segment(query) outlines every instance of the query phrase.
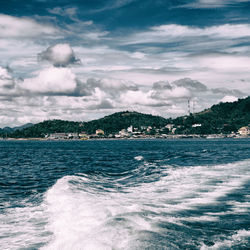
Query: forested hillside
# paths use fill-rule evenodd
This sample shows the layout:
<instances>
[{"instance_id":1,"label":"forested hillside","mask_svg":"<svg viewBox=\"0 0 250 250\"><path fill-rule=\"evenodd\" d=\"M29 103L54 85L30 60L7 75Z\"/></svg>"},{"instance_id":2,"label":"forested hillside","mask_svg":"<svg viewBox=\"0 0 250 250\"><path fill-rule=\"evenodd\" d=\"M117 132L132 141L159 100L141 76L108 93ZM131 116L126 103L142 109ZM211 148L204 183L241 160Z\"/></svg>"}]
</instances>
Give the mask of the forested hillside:
<instances>
[{"instance_id":1,"label":"forested hillside","mask_svg":"<svg viewBox=\"0 0 250 250\"><path fill-rule=\"evenodd\" d=\"M10 137L19 138L39 137L43 137L47 134L53 133L68 132L81 132L81 123L77 122L70 121L56 120L48 120L34 125L30 127L22 129L23 130L17 130L10 134L9 135Z\"/></svg>"},{"instance_id":2,"label":"forested hillside","mask_svg":"<svg viewBox=\"0 0 250 250\"><path fill-rule=\"evenodd\" d=\"M243 99L239 99L238 101L231 103L222 103L214 105L210 108L198 113L185 117L180 117L173 120L173 124L181 126L176 130L176 133L187 133L191 134L195 133L202 134L207 134L226 133L235 132L243 126L247 126L250 122L250 97ZM192 127L193 124L200 124L203 126L197 127Z\"/></svg>"},{"instance_id":3,"label":"forested hillside","mask_svg":"<svg viewBox=\"0 0 250 250\"><path fill-rule=\"evenodd\" d=\"M164 126L167 121L165 118L136 112L130 112L126 111L124 112L118 112L100 119L87 122L77 122L58 120L50 120L39 123L27 128L10 133L9 134L10 137L18 138L39 137L43 137L47 134L51 133L70 132L85 132L88 134L93 134L98 129L104 130L106 134L110 133L114 133L119 131L132 125L135 127L146 126L154 126L158 128Z\"/></svg>"},{"instance_id":4,"label":"forested hillside","mask_svg":"<svg viewBox=\"0 0 250 250\"><path fill-rule=\"evenodd\" d=\"M17 138L44 137L46 134L62 132L68 133L73 132L77 133L84 132L88 134L94 134L97 129L102 129L105 133L107 135L111 133L116 133L123 129L125 129L132 125L134 128L138 128L150 126L156 128L162 128L167 124L171 123L175 129L175 134L216 134L223 133L225 134L237 131L240 127L250 125L250 96L232 103L222 103L214 105L210 108L198 113L192 114L174 119L166 119L162 117L128 111L115 113L100 119L87 122L78 122L58 120L49 120L21 129L13 131L0 129L0 135Z\"/></svg>"},{"instance_id":5,"label":"forested hillside","mask_svg":"<svg viewBox=\"0 0 250 250\"><path fill-rule=\"evenodd\" d=\"M157 128L158 128L162 127L166 125L167 121L165 118L159 116L155 116L147 114L144 114L136 112L131 112L128 111L124 112L118 112L100 119L91 121L83 124L83 130L87 132L89 134L95 133L96 128L97 129L101 129L105 131L105 133L114 133L127 128L132 125L132 126L136 128L140 128L142 126L153 126Z\"/></svg>"}]
</instances>

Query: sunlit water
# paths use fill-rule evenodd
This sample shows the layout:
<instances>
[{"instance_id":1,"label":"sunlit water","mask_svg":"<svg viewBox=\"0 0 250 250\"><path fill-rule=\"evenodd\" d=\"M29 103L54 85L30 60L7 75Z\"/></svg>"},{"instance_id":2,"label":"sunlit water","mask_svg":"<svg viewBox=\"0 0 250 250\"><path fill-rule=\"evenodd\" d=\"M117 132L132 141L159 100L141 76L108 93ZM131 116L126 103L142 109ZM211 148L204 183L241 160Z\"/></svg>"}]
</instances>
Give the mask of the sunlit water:
<instances>
[{"instance_id":1,"label":"sunlit water","mask_svg":"<svg viewBox=\"0 0 250 250\"><path fill-rule=\"evenodd\" d=\"M102 141L68 141L62 142L0 141L0 249L138 249L247 249L250 245L250 139L224 140L170 140Z\"/></svg>"}]
</instances>

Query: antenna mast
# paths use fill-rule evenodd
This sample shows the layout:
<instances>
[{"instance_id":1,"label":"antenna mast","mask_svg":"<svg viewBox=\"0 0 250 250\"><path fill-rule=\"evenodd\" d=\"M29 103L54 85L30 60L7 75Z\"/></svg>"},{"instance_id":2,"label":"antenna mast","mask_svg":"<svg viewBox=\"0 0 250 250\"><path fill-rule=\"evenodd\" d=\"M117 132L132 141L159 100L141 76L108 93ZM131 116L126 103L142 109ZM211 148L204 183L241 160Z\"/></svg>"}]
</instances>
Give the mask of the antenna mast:
<instances>
[{"instance_id":1,"label":"antenna mast","mask_svg":"<svg viewBox=\"0 0 250 250\"><path fill-rule=\"evenodd\" d=\"M188 115L190 115L190 99L188 99Z\"/></svg>"}]
</instances>

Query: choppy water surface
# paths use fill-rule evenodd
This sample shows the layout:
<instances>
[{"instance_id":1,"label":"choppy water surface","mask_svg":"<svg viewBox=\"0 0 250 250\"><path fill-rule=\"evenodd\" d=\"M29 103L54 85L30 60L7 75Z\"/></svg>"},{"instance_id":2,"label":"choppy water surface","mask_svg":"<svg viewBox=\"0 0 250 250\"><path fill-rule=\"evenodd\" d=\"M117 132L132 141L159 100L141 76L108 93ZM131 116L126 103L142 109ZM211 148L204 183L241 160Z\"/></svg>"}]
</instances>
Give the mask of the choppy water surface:
<instances>
[{"instance_id":1,"label":"choppy water surface","mask_svg":"<svg viewBox=\"0 0 250 250\"><path fill-rule=\"evenodd\" d=\"M0 249L136 249L247 249L250 245L250 140L242 139L240 140L175 140L102 141L40 142L22 141L16 142L0 141Z\"/></svg>"}]
</instances>

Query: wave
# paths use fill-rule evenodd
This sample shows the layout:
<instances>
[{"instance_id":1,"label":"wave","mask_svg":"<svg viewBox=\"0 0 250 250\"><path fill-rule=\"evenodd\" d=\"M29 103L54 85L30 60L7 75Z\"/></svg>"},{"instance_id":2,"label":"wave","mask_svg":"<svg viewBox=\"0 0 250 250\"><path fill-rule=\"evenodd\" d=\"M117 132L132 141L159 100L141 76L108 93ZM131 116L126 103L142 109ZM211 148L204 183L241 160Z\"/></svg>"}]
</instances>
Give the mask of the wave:
<instances>
[{"instance_id":1,"label":"wave","mask_svg":"<svg viewBox=\"0 0 250 250\"><path fill-rule=\"evenodd\" d=\"M209 246L203 245L201 246L201 250L207 250L226 249L246 249L249 247L250 231L244 230L238 230L232 235L227 238L228 239L220 240L216 241L213 246Z\"/></svg>"},{"instance_id":2,"label":"wave","mask_svg":"<svg viewBox=\"0 0 250 250\"><path fill-rule=\"evenodd\" d=\"M20 207L10 208L6 209L3 213L0 213L0 243L1 249L7 250L22 249L38 249L47 243L52 235L52 233L44 229L48 221L47 206L43 203L39 205L31 204L27 204L25 200Z\"/></svg>"},{"instance_id":3,"label":"wave","mask_svg":"<svg viewBox=\"0 0 250 250\"><path fill-rule=\"evenodd\" d=\"M27 200L23 200L19 207L5 209L0 215L0 244L2 249L80 249L182 249L186 248L207 249L218 249L246 247L250 244L249 222L250 202L249 198L250 174L250 159L234 163L209 166L199 166L185 167L164 165L160 166L147 162L142 158L139 162L138 168L115 175L97 173L94 175L82 174L66 176L58 180L44 195L41 203L35 204Z\"/></svg>"},{"instance_id":4,"label":"wave","mask_svg":"<svg viewBox=\"0 0 250 250\"><path fill-rule=\"evenodd\" d=\"M139 174L134 182L127 181L128 185L124 184L124 179L130 179L135 172L116 178L84 175L66 176L58 180L46 193L44 197L44 204L46 204L46 212L49 216L46 231L53 233L53 237L42 249L142 249L146 248L157 249L162 247L179 249L192 246L203 248L210 244L214 246L218 245L218 235L205 227L211 223L218 229L224 222L226 226L228 216L244 215L249 212L250 206L245 186L249 184L249 160L239 162L221 165L186 167L161 166L160 172L153 166L154 171L151 175ZM221 233L220 237L225 240L234 240L235 231L233 227L229 230ZM136 171L143 174L151 165L144 161ZM239 241L248 238L249 234L245 237L237 238ZM204 226L197 230L197 223ZM209 243L205 243L209 237Z\"/></svg>"}]
</instances>

